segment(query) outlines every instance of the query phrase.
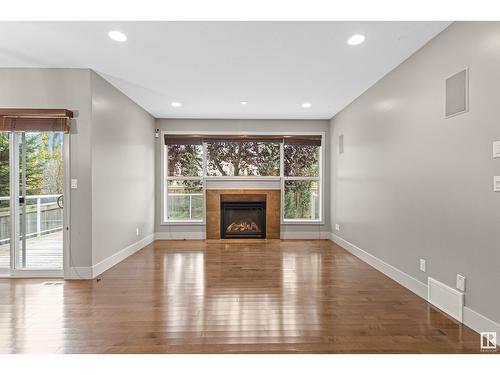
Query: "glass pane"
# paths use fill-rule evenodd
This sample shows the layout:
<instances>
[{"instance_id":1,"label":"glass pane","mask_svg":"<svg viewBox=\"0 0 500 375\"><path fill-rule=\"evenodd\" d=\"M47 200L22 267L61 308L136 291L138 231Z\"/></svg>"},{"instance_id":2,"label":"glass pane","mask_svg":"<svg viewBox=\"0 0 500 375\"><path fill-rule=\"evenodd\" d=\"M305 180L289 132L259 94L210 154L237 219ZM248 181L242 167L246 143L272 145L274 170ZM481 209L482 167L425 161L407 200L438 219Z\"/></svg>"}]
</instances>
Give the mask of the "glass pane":
<instances>
[{"instance_id":1,"label":"glass pane","mask_svg":"<svg viewBox=\"0 0 500 375\"><path fill-rule=\"evenodd\" d=\"M319 162L318 164L320 146L293 144L284 144L284 176L311 177L319 177Z\"/></svg>"},{"instance_id":2,"label":"glass pane","mask_svg":"<svg viewBox=\"0 0 500 375\"><path fill-rule=\"evenodd\" d=\"M184 177L193 176L202 176L203 171L202 164L202 155L203 149L202 145L184 145L181 144L177 145L167 145L168 165L168 176Z\"/></svg>"},{"instance_id":3,"label":"glass pane","mask_svg":"<svg viewBox=\"0 0 500 375\"><path fill-rule=\"evenodd\" d=\"M203 210L204 202L202 180L167 180L167 218L170 220L203 220Z\"/></svg>"},{"instance_id":4,"label":"glass pane","mask_svg":"<svg viewBox=\"0 0 500 375\"><path fill-rule=\"evenodd\" d=\"M10 172L9 163L9 137L8 133L0 132L0 269L10 269L10 187L9 185L10 181L9 170Z\"/></svg>"},{"instance_id":5,"label":"glass pane","mask_svg":"<svg viewBox=\"0 0 500 375\"><path fill-rule=\"evenodd\" d=\"M17 134L20 142L19 155L20 175L19 182L19 194L20 198L19 211L19 250L16 256L16 267L23 269L62 269L63 261L63 193L64 189L63 168L63 134L58 132L35 132L31 133Z\"/></svg>"},{"instance_id":6,"label":"glass pane","mask_svg":"<svg viewBox=\"0 0 500 375\"><path fill-rule=\"evenodd\" d=\"M319 195L319 181L303 181L293 180L291 181L285 181L284 201L284 211L285 219L290 219L319 220L319 210L320 206Z\"/></svg>"},{"instance_id":7,"label":"glass pane","mask_svg":"<svg viewBox=\"0 0 500 375\"><path fill-rule=\"evenodd\" d=\"M207 144L207 176L279 176L280 160L280 144L267 142L211 142Z\"/></svg>"}]
</instances>

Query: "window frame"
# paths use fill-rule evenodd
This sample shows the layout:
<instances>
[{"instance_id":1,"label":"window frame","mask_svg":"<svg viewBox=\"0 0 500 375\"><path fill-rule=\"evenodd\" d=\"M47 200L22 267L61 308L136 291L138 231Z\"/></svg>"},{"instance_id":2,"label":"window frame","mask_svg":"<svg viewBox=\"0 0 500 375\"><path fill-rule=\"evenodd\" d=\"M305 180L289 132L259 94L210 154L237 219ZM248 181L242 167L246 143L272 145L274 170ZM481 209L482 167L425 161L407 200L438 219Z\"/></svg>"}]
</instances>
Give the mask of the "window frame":
<instances>
[{"instance_id":1,"label":"window frame","mask_svg":"<svg viewBox=\"0 0 500 375\"><path fill-rule=\"evenodd\" d=\"M161 211L160 209L161 220L160 225L206 225L206 182L212 180L222 181L227 180L239 180L280 181L280 193L281 199L280 206L280 221L281 225L322 225L325 223L324 218L324 169L326 146L326 132L280 132L258 131L247 132L235 131L172 131L168 130L160 132L161 185ZM206 142L203 142L202 163L203 169L202 176L185 177L167 176L168 166L167 147L163 140L166 135L175 135L180 135L184 134L189 135L199 134L204 135L281 135L285 136L310 135L320 135L322 140L318 156L319 170L318 177L302 177L284 176L284 143L280 142L280 171L279 176L207 176L207 165ZM203 205L203 220L172 220L167 218L168 209L167 204L167 180L195 180L202 181ZM319 219L285 219L284 214L284 188L286 180L314 180L319 182Z\"/></svg>"}]
</instances>

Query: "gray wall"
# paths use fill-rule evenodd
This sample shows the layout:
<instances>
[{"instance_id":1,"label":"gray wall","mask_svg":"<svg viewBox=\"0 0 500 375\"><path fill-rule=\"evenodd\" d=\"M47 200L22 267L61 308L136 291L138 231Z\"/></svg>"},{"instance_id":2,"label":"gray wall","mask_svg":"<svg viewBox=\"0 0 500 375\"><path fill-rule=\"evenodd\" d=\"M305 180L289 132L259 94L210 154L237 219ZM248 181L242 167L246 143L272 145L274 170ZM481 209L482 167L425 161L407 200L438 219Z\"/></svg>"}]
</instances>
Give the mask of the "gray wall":
<instances>
[{"instance_id":1,"label":"gray wall","mask_svg":"<svg viewBox=\"0 0 500 375\"><path fill-rule=\"evenodd\" d=\"M189 119L156 119L156 127L163 131L169 130L174 131L264 131L289 132L298 131L326 132L326 155L329 155L329 122L326 120L211 120ZM160 225L161 221L161 174L160 168L161 146L162 144L161 139L157 139L156 146L156 158L157 162L156 169L156 205L157 209L155 217L155 228L156 232L194 232L205 233L205 226L197 225ZM316 224L312 225L288 225L282 226L282 232L330 232L330 214L329 209L330 193L330 175L329 177L330 165L328 156L325 161L324 192L324 207L325 225L320 225Z\"/></svg>"},{"instance_id":2,"label":"gray wall","mask_svg":"<svg viewBox=\"0 0 500 375\"><path fill-rule=\"evenodd\" d=\"M461 22L453 24L332 119L333 182L332 187L332 232L336 222L341 225L339 236L423 282L430 276L455 287L455 277L458 272L467 277L465 305L495 321L500 322L500 193L493 192L493 175L500 175L500 159L492 160L492 141L500 139L500 23L474 23ZM444 79L466 67L470 67L470 112L448 119L444 119ZM345 153L338 156L338 137L344 133ZM419 272L419 258L427 259L428 273Z\"/></svg>"},{"instance_id":3,"label":"gray wall","mask_svg":"<svg viewBox=\"0 0 500 375\"><path fill-rule=\"evenodd\" d=\"M79 112L75 127L71 131L71 176L78 179L78 189L71 191L71 228L70 232L71 240L71 265L82 267L92 265L91 243L92 236L91 229L91 146L91 108L90 85L90 71L85 69L46 69L0 68L0 106L6 108L12 107L43 108L64 108Z\"/></svg>"},{"instance_id":4,"label":"gray wall","mask_svg":"<svg viewBox=\"0 0 500 375\"><path fill-rule=\"evenodd\" d=\"M91 71L92 115L92 258L94 265L121 250L154 232L154 164L154 118L117 89L95 73ZM139 236L136 235L136 228L139 228Z\"/></svg>"}]
</instances>

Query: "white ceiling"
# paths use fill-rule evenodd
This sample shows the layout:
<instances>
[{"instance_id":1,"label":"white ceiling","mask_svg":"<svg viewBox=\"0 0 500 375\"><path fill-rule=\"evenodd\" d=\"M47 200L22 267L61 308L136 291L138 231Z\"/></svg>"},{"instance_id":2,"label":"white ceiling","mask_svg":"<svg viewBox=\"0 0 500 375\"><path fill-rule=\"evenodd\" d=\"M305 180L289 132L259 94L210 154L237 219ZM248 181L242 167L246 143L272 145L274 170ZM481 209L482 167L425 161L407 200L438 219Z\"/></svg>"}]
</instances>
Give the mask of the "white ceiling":
<instances>
[{"instance_id":1,"label":"white ceiling","mask_svg":"<svg viewBox=\"0 0 500 375\"><path fill-rule=\"evenodd\" d=\"M0 22L0 67L33 67L90 68L94 70L157 118L234 118L329 119L386 74L448 26L450 22L120 22ZM110 30L120 30L129 37L125 43L114 42L107 35ZM355 33L365 34L366 42L358 46L348 46L346 40ZM175 108L169 104L173 101L180 101L183 107ZM312 103L311 108L302 108L300 104L307 101ZM248 101L248 105L242 106L239 101Z\"/></svg>"}]
</instances>

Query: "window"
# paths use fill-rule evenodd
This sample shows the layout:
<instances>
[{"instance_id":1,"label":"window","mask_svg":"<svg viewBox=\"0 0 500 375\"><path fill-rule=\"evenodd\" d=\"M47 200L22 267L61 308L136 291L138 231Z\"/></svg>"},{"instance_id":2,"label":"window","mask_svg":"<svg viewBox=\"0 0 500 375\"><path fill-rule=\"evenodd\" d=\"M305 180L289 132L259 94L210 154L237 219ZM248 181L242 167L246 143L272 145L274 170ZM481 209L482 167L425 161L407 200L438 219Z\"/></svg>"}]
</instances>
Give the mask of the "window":
<instances>
[{"instance_id":1,"label":"window","mask_svg":"<svg viewBox=\"0 0 500 375\"><path fill-rule=\"evenodd\" d=\"M164 161L164 222L195 223L204 223L204 189L206 180L224 178L236 179L249 177L258 178L273 178L281 180L282 192L282 219L284 223L311 223L320 222L322 217L321 172L321 135L287 135L283 136L269 135L248 136L169 134L165 134Z\"/></svg>"},{"instance_id":2,"label":"window","mask_svg":"<svg viewBox=\"0 0 500 375\"><path fill-rule=\"evenodd\" d=\"M319 221L321 216L320 183L320 145L313 142L287 142L285 139L284 148L284 178L283 189L284 221Z\"/></svg>"},{"instance_id":3,"label":"window","mask_svg":"<svg viewBox=\"0 0 500 375\"><path fill-rule=\"evenodd\" d=\"M168 220L194 220L203 221L203 206L204 202L203 185L202 180L177 180L167 179L167 194Z\"/></svg>"},{"instance_id":4,"label":"window","mask_svg":"<svg viewBox=\"0 0 500 375\"><path fill-rule=\"evenodd\" d=\"M280 143L256 141L254 142L232 141L209 141L207 144L207 176L280 176Z\"/></svg>"},{"instance_id":5,"label":"window","mask_svg":"<svg viewBox=\"0 0 500 375\"><path fill-rule=\"evenodd\" d=\"M187 221L202 222L204 209L203 177L203 146L195 142L179 140L178 143L168 143L165 145L167 158L166 159L166 198L165 221Z\"/></svg>"}]
</instances>

